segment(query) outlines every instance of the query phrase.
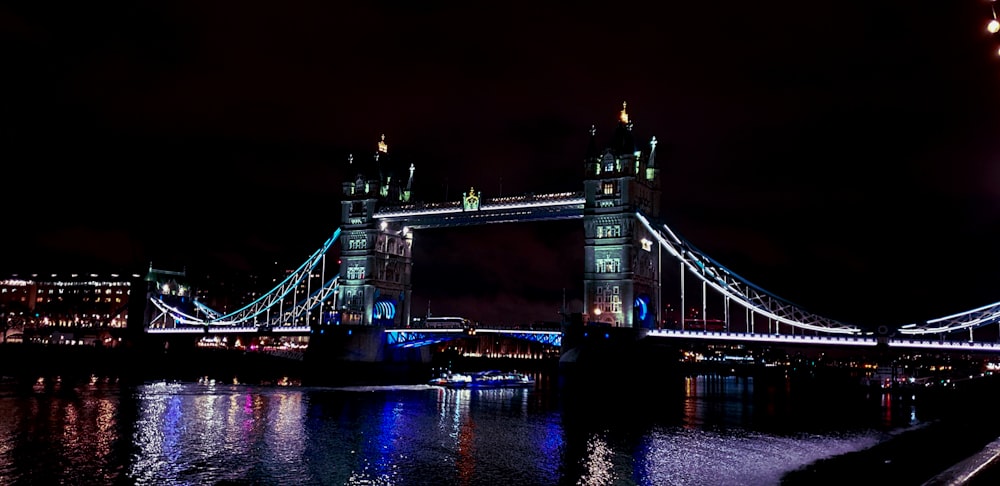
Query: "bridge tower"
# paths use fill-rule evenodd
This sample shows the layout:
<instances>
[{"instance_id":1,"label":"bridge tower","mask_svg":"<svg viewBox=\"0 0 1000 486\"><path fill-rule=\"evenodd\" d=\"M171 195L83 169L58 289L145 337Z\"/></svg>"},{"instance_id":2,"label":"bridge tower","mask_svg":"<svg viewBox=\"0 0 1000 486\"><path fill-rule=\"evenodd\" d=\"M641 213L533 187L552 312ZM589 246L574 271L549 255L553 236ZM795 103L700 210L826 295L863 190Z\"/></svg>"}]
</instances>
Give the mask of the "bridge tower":
<instances>
[{"instance_id":1,"label":"bridge tower","mask_svg":"<svg viewBox=\"0 0 1000 486\"><path fill-rule=\"evenodd\" d=\"M341 242L340 286L335 299L335 306L342 324L382 326L396 326L409 324L411 293L411 260L412 232L402 223L379 222L373 216L382 204L399 204L409 202L414 170L412 163L406 172L402 170L389 158L388 145L383 134L371 162L362 168L349 156L349 169L357 175L343 184Z\"/></svg>"},{"instance_id":2,"label":"bridge tower","mask_svg":"<svg viewBox=\"0 0 1000 486\"><path fill-rule=\"evenodd\" d=\"M636 218L635 212L639 211L650 218L658 218L660 206L660 188L659 171L655 159L656 139L652 136L646 153L635 144L633 125L627 112L627 105L623 103L618 122L608 143L601 148L597 141L597 130L592 126L590 132L590 144L585 157L584 252L584 311L586 322L621 327L657 328L660 305L660 248L655 239Z\"/></svg>"}]
</instances>

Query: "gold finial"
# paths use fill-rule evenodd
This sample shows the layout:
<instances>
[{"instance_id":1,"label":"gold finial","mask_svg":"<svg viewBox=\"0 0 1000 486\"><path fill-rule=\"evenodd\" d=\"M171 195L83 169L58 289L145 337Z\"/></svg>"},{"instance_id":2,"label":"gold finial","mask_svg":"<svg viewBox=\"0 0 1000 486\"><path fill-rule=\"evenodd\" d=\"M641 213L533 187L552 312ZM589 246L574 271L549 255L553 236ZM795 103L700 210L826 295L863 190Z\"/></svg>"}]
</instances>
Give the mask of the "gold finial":
<instances>
[{"instance_id":1,"label":"gold finial","mask_svg":"<svg viewBox=\"0 0 1000 486\"><path fill-rule=\"evenodd\" d=\"M387 144L384 142L385 138L385 134L381 134L381 139L378 144L378 152L385 153L387 153Z\"/></svg>"},{"instance_id":2,"label":"gold finial","mask_svg":"<svg viewBox=\"0 0 1000 486\"><path fill-rule=\"evenodd\" d=\"M620 121L623 123L628 124L629 122L629 118L626 110L627 106L627 102L623 101L622 105L622 109L620 112Z\"/></svg>"},{"instance_id":3,"label":"gold finial","mask_svg":"<svg viewBox=\"0 0 1000 486\"><path fill-rule=\"evenodd\" d=\"M471 187L470 188L468 195L470 197L475 197L475 194L474 187L469 186Z\"/></svg>"}]
</instances>

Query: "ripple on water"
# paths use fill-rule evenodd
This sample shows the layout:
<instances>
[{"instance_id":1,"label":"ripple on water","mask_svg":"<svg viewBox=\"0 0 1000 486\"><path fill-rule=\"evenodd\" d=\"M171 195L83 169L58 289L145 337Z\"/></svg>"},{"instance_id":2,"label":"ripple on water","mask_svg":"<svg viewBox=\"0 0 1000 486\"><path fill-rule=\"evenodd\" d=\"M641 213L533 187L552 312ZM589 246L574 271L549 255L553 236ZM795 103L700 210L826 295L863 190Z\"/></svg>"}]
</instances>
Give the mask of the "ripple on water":
<instances>
[{"instance_id":1,"label":"ripple on water","mask_svg":"<svg viewBox=\"0 0 1000 486\"><path fill-rule=\"evenodd\" d=\"M778 485L784 474L821 459L871 447L886 438L883 433L875 431L836 435L814 435L774 436L751 431L730 429L717 431L677 428L654 430L648 437L635 471L642 484L699 485L705 484L750 486L755 485Z\"/></svg>"}]
</instances>

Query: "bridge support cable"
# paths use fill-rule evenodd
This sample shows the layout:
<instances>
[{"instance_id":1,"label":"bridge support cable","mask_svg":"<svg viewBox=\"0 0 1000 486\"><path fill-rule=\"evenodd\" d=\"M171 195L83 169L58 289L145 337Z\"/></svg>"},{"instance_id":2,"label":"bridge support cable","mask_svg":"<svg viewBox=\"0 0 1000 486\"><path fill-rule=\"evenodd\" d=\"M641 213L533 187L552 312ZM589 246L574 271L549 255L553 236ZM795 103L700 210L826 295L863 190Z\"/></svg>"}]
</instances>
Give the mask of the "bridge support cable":
<instances>
[{"instance_id":1,"label":"bridge support cable","mask_svg":"<svg viewBox=\"0 0 1000 486\"><path fill-rule=\"evenodd\" d=\"M727 297L751 311L751 316L757 314L794 327L826 333L843 334L859 334L863 331L859 327L843 323L807 312L766 292L723 267L699 251L694 246L678 237L676 233L663 223L662 230L654 228L648 220L641 212L637 212L636 216L649 232L656 237L660 245L681 262L683 267L702 281L704 285L710 287L723 296Z\"/></svg>"},{"instance_id":2,"label":"bridge support cable","mask_svg":"<svg viewBox=\"0 0 1000 486\"><path fill-rule=\"evenodd\" d=\"M327 282L306 298L297 303L288 311L277 315L277 317L269 318L266 322L266 326L273 328L295 323L300 318L305 317L307 326L308 326L309 314L324 302L331 296L335 295L339 288L339 275Z\"/></svg>"},{"instance_id":3,"label":"bridge support cable","mask_svg":"<svg viewBox=\"0 0 1000 486\"><path fill-rule=\"evenodd\" d=\"M245 307L231 313L209 321L208 323L214 325L220 325L243 324L251 321L261 314L270 309L276 304L281 305L286 297L304 280L310 277L312 272L321 261L323 257L340 235L342 229L338 228L333 235L297 269L273 289Z\"/></svg>"},{"instance_id":4,"label":"bridge support cable","mask_svg":"<svg viewBox=\"0 0 1000 486\"><path fill-rule=\"evenodd\" d=\"M966 329L971 330L975 328L1000 322L1000 302L996 302L975 309L930 320L920 324L907 324L900 327L897 332L904 335L911 335L944 334ZM972 337L970 333L970 342Z\"/></svg>"},{"instance_id":5,"label":"bridge support cable","mask_svg":"<svg viewBox=\"0 0 1000 486\"><path fill-rule=\"evenodd\" d=\"M286 297L290 294L305 280L310 278L314 269L323 259L330 248L339 237L341 229L337 228L333 235L301 265L274 288L249 304L229 314L219 315L205 319L190 315L155 298L149 299L158 309L174 318L176 323L194 325L234 327L243 327L255 324L261 314L269 315L270 311L275 305L282 306ZM284 312L279 312L280 317Z\"/></svg>"},{"instance_id":6,"label":"bridge support cable","mask_svg":"<svg viewBox=\"0 0 1000 486\"><path fill-rule=\"evenodd\" d=\"M681 266L723 295L746 307L750 314L750 323L756 313L768 318L768 328L774 320L774 333L780 333L780 325L784 323L792 327L792 335L796 328L828 333L849 334L862 333L861 328L810 313L786 301L767 292L730 271L699 251L664 223L661 230L655 229L644 215L637 213L638 219L658 240L659 244L681 262ZM973 341L972 329L994 324L1000 324L1000 301L978 308L922 322L903 325L894 331L904 336L937 335L943 336L958 331L969 330L969 341ZM681 303L683 312L684 300L683 272L682 273Z\"/></svg>"},{"instance_id":7,"label":"bridge support cable","mask_svg":"<svg viewBox=\"0 0 1000 486\"><path fill-rule=\"evenodd\" d=\"M251 303L231 313L206 321L210 325L240 325L252 322L259 316L276 305L282 305L286 297L293 292L302 281L308 278L333 244L339 237L341 229L337 228L333 235L299 267L274 288Z\"/></svg>"},{"instance_id":8,"label":"bridge support cable","mask_svg":"<svg viewBox=\"0 0 1000 486\"><path fill-rule=\"evenodd\" d=\"M174 321L174 324L195 325L206 325L208 321L199 317L190 315L175 307L167 304L161 300L156 298L150 298L150 302L162 313L150 322L155 322L160 319L168 317Z\"/></svg>"},{"instance_id":9,"label":"bridge support cable","mask_svg":"<svg viewBox=\"0 0 1000 486\"><path fill-rule=\"evenodd\" d=\"M222 313L211 308L205 304L194 298L193 302L196 308L207 315L210 319L214 319L222 316Z\"/></svg>"}]
</instances>

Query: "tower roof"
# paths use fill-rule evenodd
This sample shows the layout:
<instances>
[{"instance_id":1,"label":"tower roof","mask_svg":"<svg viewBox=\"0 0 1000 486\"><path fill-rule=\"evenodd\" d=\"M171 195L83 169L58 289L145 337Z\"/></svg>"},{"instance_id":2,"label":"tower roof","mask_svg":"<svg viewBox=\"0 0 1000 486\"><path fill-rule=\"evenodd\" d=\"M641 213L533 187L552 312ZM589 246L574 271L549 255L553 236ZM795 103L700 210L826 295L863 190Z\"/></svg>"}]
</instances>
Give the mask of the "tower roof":
<instances>
[{"instance_id":1,"label":"tower roof","mask_svg":"<svg viewBox=\"0 0 1000 486\"><path fill-rule=\"evenodd\" d=\"M352 177L351 181L356 184L365 184L364 194L368 194L369 183L376 182L377 194L389 200L408 200L411 188L414 169L413 164L405 164L398 160L390 154L386 135L382 133L376 145L376 149L369 160L365 157L355 158L353 154L349 154L348 159L347 171Z\"/></svg>"},{"instance_id":2,"label":"tower roof","mask_svg":"<svg viewBox=\"0 0 1000 486\"><path fill-rule=\"evenodd\" d=\"M633 131L633 122L627 110L627 102L623 102L622 107L618 114L618 122L615 127L608 142L602 146L598 143L596 134L597 130L593 124L589 130L590 136L588 146L585 155L585 160L591 160L595 158L602 157L605 152L610 152L616 156L623 156L627 155L631 156L640 151L636 146Z\"/></svg>"},{"instance_id":3,"label":"tower roof","mask_svg":"<svg viewBox=\"0 0 1000 486\"><path fill-rule=\"evenodd\" d=\"M612 150L615 155L633 154L637 151L632 131L633 124L627 112L627 102L623 102L621 111L619 113L618 123L612 135L608 148Z\"/></svg>"}]
</instances>

